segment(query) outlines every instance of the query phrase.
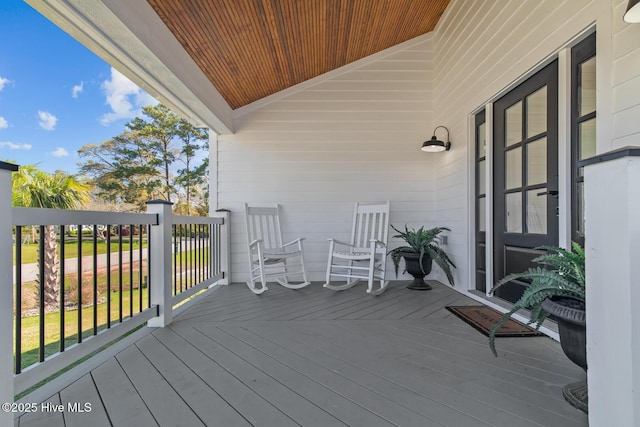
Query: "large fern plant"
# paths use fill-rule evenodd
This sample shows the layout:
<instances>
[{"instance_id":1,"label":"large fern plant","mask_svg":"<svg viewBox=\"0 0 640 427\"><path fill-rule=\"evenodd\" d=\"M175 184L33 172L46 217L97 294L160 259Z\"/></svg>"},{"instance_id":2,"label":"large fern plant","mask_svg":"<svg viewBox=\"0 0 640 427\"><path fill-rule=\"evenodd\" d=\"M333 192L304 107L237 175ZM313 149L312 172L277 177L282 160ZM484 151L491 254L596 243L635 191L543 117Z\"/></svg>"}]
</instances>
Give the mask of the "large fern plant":
<instances>
[{"instance_id":1,"label":"large fern plant","mask_svg":"<svg viewBox=\"0 0 640 427\"><path fill-rule=\"evenodd\" d=\"M524 272L509 275L504 278L493 288L492 293L505 284L515 279L527 279L532 281L525 290L522 296L512 307L490 330L489 341L491 351L497 356L495 345L495 333L517 310L524 309L530 311L530 319L528 323L538 329L549 315L542 307L542 303L548 298L562 298L572 300L584 309L585 299L585 258L584 249L575 241L572 245L572 251L553 246L542 246L537 248L548 252L540 256L536 257L533 261L548 268L533 267Z\"/></svg>"},{"instance_id":2,"label":"large fern plant","mask_svg":"<svg viewBox=\"0 0 640 427\"><path fill-rule=\"evenodd\" d=\"M390 226L399 234L392 237L402 239L408 244L394 249L389 252L394 264L396 276L397 276L401 259L403 254L410 253L418 254L419 258L418 262L423 273L422 261L425 255L430 257L444 272L450 284L454 286L454 282L451 267L456 267L445 251L439 245L438 236L444 231L450 231L450 229L443 227L437 227L425 230L422 226L418 230L408 229L405 224L405 231L400 231L392 225Z\"/></svg>"}]
</instances>

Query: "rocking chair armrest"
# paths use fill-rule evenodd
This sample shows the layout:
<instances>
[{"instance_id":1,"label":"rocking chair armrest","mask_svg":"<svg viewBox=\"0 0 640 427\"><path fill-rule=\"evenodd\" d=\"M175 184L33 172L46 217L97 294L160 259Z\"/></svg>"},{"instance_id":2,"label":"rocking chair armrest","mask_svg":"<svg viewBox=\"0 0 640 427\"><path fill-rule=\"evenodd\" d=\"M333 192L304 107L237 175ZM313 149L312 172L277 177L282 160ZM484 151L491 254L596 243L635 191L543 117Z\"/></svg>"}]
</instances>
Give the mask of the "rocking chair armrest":
<instances>
[{"instance_id":1,"label":"rocking chair armrest","mask_svg":"<svg viewBox=\"0 0 640 427\"><path fill-rule=\"evenodd\" d=\"M386 244L383 242L379 240L375 239L371 239L370 242L375 244L375 246L386 247Z\"/></svg>"},{"instance_id":2,"label":"rocking chair armrest","mask_svg":"<svg viewBox=\"0 0 640 427\"><path fill-rule=\"evenodd\" d=\"M336 244L338 244L350 247L354 247L355 246L350 243L344 242L336 239L330 238L327 239L327 240Z\"/></svg>"},{"instance_id":3,"label":"rocking chair armrest","mask_svg":"<svg viewBox=\"0 0 640 427\"><path fill-rule=\"evenodd\" d=\"M306 238L302 237L300 238L296 238L296 239L286 243L282 245L282 247L286 247L291 245L296 244L304 240Z\"/></svg>"},{"instance_id":4,"label":"rocking chair armrest","mask_svg":"<svg viewBox=\"0 0 640 427\"><path fill-rule=\"evenodd\" d=\"M259 244L260 243L264 242L263 241L262 239L257 239L253 241L249 244L250 249L251 248Z\"/></svg>"}]
</instances>

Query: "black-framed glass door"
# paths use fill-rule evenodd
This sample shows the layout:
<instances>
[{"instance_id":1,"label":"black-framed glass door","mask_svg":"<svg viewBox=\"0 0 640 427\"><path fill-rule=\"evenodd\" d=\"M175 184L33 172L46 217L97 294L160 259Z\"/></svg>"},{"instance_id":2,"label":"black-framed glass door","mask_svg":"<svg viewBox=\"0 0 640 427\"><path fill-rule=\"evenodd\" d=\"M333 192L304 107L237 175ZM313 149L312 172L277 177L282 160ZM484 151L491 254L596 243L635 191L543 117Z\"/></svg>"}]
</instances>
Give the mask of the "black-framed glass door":
<instances>
[{"instance_id":1,"label":"black-framed glass door","mask_svg":"<svg viewBox=\"0 0 640 427\"><path fill-rule=\"evenodd\" d=\"M558 217L558 68L556 60L515 88L494 103L494 128L493 151L494 155L493 212L493 240L494 278L496 282L509 274L521 272L533 265L532 259L542 253L534 248L543 245L558 245ZM497 290L495 296L514 303L522 294L528 283L513 281Z\"/></svg>"}]
</instances>

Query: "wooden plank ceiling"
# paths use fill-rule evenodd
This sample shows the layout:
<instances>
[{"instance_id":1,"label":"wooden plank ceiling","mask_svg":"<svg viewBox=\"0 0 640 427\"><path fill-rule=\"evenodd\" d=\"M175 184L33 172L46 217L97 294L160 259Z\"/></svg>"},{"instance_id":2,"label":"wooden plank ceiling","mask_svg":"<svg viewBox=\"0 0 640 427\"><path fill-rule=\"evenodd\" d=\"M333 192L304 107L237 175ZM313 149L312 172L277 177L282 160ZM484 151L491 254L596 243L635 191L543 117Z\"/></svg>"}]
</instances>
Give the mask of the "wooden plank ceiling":
<instances>
[{"instance_id":1,"label":"wooden plank ceiling","mask_svg":"<svg viewBox=\"0 0 640 427\"><path fill-rule=\"evenodd\" d=\"M160 17L231 107L235 109L309 79L433 30L450 0L147 0Z\"/></svg>"}]
</instances>

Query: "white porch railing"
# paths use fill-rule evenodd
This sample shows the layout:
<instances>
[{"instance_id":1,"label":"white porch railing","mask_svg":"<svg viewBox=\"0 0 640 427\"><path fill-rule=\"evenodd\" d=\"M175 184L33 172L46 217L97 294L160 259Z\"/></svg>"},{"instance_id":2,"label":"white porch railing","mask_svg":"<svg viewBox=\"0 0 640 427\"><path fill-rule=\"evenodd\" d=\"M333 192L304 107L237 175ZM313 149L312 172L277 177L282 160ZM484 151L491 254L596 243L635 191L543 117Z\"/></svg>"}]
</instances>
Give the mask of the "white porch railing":
<instances>
[{"instance_id":1,"label":"white porch railing","mask_svg":"<svg viewBox=\"0 0 640 427\"><path fill-rule=\"evenodd\" d=\"M173 216L170 203L163 201L148 202L147 214L41 209L12 208L8 202L0 206L0 280L0 402L13 402L14 396L142 325L162 327L171 323L173 316L193 303L197 293L217 284L228 284L230 232L228 211L217 212L210 217ZM11 172L16 170L16 166L0 162L0 200L11 201ZM37 239L38 262L29 264L22 263L27 246L23 242L24 230L33 230ZM45 303L45 277L55 273L60 290L56 304L49 306ZM29 356L35 363L23 361L24 323L30 323L30 333L37 331L37 346L31 338ZM30 292L38 296L30 313L23 312L23 295ZM45 256L51 245L56 248L57 260L53 261ZM0 425L8 424L14 415L1 412ZM64 255L68 248L78 249L74 259Z\"/></svg>"}]
</instances>

